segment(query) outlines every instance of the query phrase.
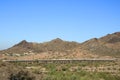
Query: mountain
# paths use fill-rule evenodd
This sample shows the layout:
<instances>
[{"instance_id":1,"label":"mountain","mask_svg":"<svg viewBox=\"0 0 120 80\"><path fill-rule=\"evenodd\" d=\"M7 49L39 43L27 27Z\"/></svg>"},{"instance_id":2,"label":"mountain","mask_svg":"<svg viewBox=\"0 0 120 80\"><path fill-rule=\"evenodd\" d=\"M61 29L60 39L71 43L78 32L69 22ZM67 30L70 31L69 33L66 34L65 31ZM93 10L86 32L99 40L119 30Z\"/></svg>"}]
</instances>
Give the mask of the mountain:
<instances>
[{"instance_id":1,"label":"mountain","mask_svg":"<svg viewBox=\"0 0 120 80\"><path fill-rule=\"evenodd\" d=\"M79 45L80 47L80 44L76 42L63 41L62 39L58 38L55 39L47 42L41 43L28 42L25 40L24 40L10 48L2 51L0 51L0 53L5 55L6 56L12 57L16 57L16 58L25 56L30 57L32 56L30 55L34 55L35 57L42 58L51 58L55 57L53 58L58 58L59 55L60 58L64 58L62 57L71 53L70 51L72 51L72 49L77 48Z\"/></svg>"},{"instance_id":2,"label":"mountain","mask_svg":"<svg viewBox=\"0 0 120 80\"><path fill-rule=\"evenodd\" d=\"M33 43L30 42L30 43L25 40L24 40L19 43L10 48L6 50L3 50L2 53L6 53L10 54L15 53L22 53L30 51L32 46L33 46Z\"/></svg>"},{"instance_id":3,"label":"mountain","mask_svg":"<svg viewBox=\"0 0 120 80\"><path fill-rule=\"evenodd\" d=\"M7 51L10 52L21 53L22 55L23 52L27 52L31 50L32 51L37 53L49 51L58 51L62 52L63 50L63 52L76 47L80 44L76 42L70 42L64 41L58 38L56 39L55 39L51 41L42 43L38 43L28 42L25 40L24 40L10 48L6 50L3 51Z\"/></svg>"},{"instance_id":4,"label":"mountain","mask_svg":"<svg viewBox=\"0 0 120 80\"><path fill-rule=\"evenodd\" d=\"M90 52L88 53L92 53L97 54L103 56L109 56L116 57L120 57L120 32L116 32L116 33L106 35L106 36L96 39L98 38L95 38L91 39L83 43L82 44L82 49L88 51Z\"/></svg>"},{"instance_id":5,"label":"mountain","mask_svg":"<svg viewBox=\"0 0 120 80\"><path fill-rule=\"evenodd\" d=\"M2 55L1 59L2 58L7 59L43 59L60 58L98 58L102 57L103 59L105 57L109 58L116 57L120 58L120 32L115 32L117 33L109 34L100 38L94 38L86 41L82 43L65 41L59 38L57 38L53 40L47 42L41 43L28 42L25 40L24 40L10 48L5 50L0 51L0 52Z\"/></svg>"}]
</instances>

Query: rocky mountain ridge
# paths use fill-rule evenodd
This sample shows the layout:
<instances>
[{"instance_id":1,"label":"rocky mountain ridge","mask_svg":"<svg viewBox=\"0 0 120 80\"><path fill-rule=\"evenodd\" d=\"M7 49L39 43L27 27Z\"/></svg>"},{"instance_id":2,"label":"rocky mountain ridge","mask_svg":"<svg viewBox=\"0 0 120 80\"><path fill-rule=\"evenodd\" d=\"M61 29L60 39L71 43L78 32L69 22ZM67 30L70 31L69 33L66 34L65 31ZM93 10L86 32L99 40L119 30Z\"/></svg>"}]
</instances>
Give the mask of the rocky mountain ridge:
<instances>
[{"instance_id":1,"label":"rocky mountain ridge","mask_svg":"<svg viewBox=\"0 0 120 80\"><path fill-rule=\"evenodd\" d=\"M82 43L74 42L65 41L59 38L57 38L48 42L40 43L26 42L28 41L24 40L10 48L5 50L0 51L0 52L4 58L14 58L16 59L21 58L25 58L29 59L27 58L33 59L33 55L34 57L34 59L49 58L90 58L107 57L120 57L120 32L115 32L117 33L109 34L100 38L94 38L89 40Z\"/></svg>"}]
</instances>

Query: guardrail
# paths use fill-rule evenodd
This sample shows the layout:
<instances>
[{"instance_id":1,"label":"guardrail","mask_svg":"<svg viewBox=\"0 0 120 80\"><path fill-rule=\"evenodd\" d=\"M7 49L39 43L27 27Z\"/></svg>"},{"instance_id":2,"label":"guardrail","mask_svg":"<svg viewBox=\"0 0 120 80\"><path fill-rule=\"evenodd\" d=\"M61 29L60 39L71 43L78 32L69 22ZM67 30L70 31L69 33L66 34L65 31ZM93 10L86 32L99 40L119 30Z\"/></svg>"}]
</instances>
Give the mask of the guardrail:
<instances>
[{"instance_id":1,"label":"guardrail","mask_svg":"<svg viewBox=\"0 0 120 80\"><path fill-rule=\"evenodd\" d=\"M108 62L112 61L116 61L116 59L115 58L111 59L93 59L83 58L85 59L81 58L83 59L46 59L32 60L3 60L3 62L9 62L14 63L19 62L32 63L71 63L75 62L88 61L93 61L91 62L96 61L110 61Z\"/></svg>"}]
</instances>

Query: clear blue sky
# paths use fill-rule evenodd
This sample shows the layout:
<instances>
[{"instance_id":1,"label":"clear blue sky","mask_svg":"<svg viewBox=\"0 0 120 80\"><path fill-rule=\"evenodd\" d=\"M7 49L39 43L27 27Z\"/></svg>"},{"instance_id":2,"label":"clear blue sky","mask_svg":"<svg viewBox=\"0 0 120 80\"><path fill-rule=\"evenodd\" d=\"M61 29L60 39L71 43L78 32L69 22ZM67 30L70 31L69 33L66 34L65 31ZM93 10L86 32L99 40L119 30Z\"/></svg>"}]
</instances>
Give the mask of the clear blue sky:
<instances>
[{"instance_id":1,"label":"clear blue sky","mask_svg":"<svg viewBox=\"0 0 120 80\"><path fill-rule=\"evenodd\" d=\"M8 48L21 41L22 40L26 40L30 42L42 42L51 40L58 37L64 40L82 42L89 39L96 37L98 38L105 35L109 33L112 33L120 31L120 0L0 0L0 49L3 49Z\"/></svg>"}]
</instances>

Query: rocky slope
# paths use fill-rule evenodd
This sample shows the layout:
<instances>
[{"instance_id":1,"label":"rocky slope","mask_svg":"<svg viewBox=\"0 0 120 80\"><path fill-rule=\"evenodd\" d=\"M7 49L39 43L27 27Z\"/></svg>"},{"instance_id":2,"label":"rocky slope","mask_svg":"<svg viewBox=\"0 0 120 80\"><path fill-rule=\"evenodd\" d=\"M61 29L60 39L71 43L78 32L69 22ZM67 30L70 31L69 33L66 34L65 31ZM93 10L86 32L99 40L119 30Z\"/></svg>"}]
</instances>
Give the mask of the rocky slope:
<instances>
[{"instance_id":1,"label":"rocky slope","mask_svg":"<svg viewBox=\"0 0 120 80\"><path fill-rule=\"evenodd\" d=\"M97 54L103 56L109 56L116 57L120 57L120 32L116 32L116 33L106 35L106 36L96 39L98 38L95 38L91 39L83 43L82 44L82 49L85 50L89 51L91 53Z\"/></svg>"},{"instance_id":2,"label":"rocky slope","mask_svg":"<svg viewBox=\"0 0 120 80\"><path fill-rule=\"evenodd\" d=\"M17 59L18 59L19 57L23 59L27 58L25 59L29 59L33 58L33 55L35 59L44 58L62 58L66 56L64 55L68 55L71 54L72 49L77 48L79 45L80 47L80 44L76 42L72 42L64 41L58 38L55 39L48 42L40 43L38 43L28 42L24 40L10 48L6 50L1 51L2 54L4 54L4 56L9 56L6 58L10 57L9 58L13 57Z\"/></svg>"},{"instance_id":3,"label":"rocky slope","mask_svg":"<svg viewBox=\"0 0 120 80\"><path fill-rule=\"evenodd\" d=\"M60 40L62 39L57 38L48 42L40 43L38 43L28 42L24 40L10 48L2 51L0 51L1 55L1 58L10 59L43 59L48 58L46 59L51 58L91 58L106 57L110 58L111 57L120 57L120 32L116 32L116 33L106 35L106 36L99 38L94 38L89 40L82 43L72 42L66 41Z\"/></svg>"}]
</instances>

